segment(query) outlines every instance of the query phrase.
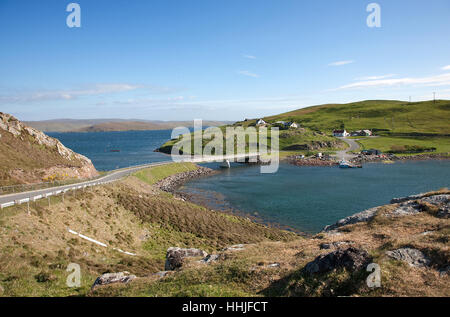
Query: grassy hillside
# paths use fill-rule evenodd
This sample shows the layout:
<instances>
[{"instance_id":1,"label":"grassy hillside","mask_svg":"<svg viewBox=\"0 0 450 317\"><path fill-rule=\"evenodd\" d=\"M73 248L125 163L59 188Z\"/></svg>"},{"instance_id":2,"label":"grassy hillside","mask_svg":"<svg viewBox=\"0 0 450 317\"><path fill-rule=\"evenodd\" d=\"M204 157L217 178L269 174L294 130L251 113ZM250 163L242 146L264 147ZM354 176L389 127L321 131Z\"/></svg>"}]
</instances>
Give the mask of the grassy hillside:
<instances>
[{"instance_id":1,"label":"grassy hillside","mask_svg":"<svg viewBox=\"0 0 450 317\"><path fill-rule=\"evenodd\" d=\"M0 186L22 184L38 183L55 179L87 178L97 176L97 172L89 159L68 149L57 140L49 137L41 132L32 128L28 127L15 118L7 114L0 113Z\"/></svg>"},{"instance_id":2,"label":"grassy hillside","mask_svg":"<svg viewBox=\"0 0 450 317\"><path fill-rule=\"evenodd\" d=\"M302 128L300 129L291 129L279 131L279 150L286 152L303 152L332 151L346 147L345 143L335 138L322 133L318 133L306 128ZM272 145L270 128L268 131L267 136L267 140L260 140L260 136L258 128L253 132L247 133L245 141L245 150L249 153L250 141L253 137L257 140L256 143L252 143L253 149L257 149L261 145L266 144L269 149ZM192 132L191 134L179 139L171 140L168 141L159 148L159 151L170 154L173 146L178 142L182 142L179 144L187 144L191 143L191 149L190 154L193 154L194 150L194 135ZM221 128L223 135L223 152L226 153L226 148L227 140L229 140L233 137L226 134L226 126L222 126ZM202 142L203 149L209 143L211 142L211 138L203 137ZM237 153L237 145L235 144L234 152ZM240 124L236 124L233 126L237 126Z\"/></svg>"},{"instance_id":3,"label":"grassy hillside","mask_svg":"<svg viewBox=\"0 0 450 317\"><path fill-rule=\"evenodd\" d=\"M388 216L400 206L388 205L379 208L376 216L367 223L350 224L337 229L338 233L321 233L309 238L303 238L295 234L256 224L247 219L206 209L190 203L175 199L172 195L158 190L151 184L165 175L157 168L115 183L69 194L62 201L60 197L52 197L50 207L45 199L32 204L29 216L23 206L10 207L0 212L0 296L450 296L449 273L439 273L448 263L450 256L448 249L449 219L437 215L437 208L418 199L423 212L401 217ZM355 271L342 268L319 274L307 274L304 269L307 263L334 250L322 246L335 243L351 243L351 247L366 250L374 262L381 266L381 288L367 288L365 280L369 273L363 269ZM220 259L209 265L197 263L197 258L184 262L182 268L163 278L159 278L152 273L164 270L166 248L175 246L200 248L210 253L221 254ZM424 253L431 261L428 267L411 267L407 263L389 258L385 252L404 247L414 248ZM96 278L103 273L127 271L139 277L128 284L116 284L90 289ZM68 263L78 263L81 268L81 286L77 288L66 287ZM108 246L101 247L68 232L68 228L104 243ZM223 247L244 242L244 249L237 251L222 251ZM194 166L172 164L169 168L172 172L195 168ZM133 257L112 249L117 248L137 254ZM432 194L450 194L447 189Z\"/></svg>"},{"instance_id":4,"label":"grassy hillside","mask_svg":"<svg viewBox=\"0 0 450 317\"><path fill-rule=\"evenodd\" d=\"M148 185L159 179L179 171L195 168L195 165L171 164L163 175L160 168L146 170L112 185L98 187L65 195L64 201L59 197L52 197L49 205L47 199L30 204L31 212L29 216L23 205L6 208L0 214L0 287L0 296L62 296L89 295L91 286L97 277L106 272L128 271L140 277L153 279L152 274L164 270L164 262L167 248L176 246L202 248L209 253L237 243L256 243L266 241L290 241L299 237L295 234L254 223L247 219L214 211L186 202L174 199L172 195ZM78 263L82 268L82 286L78 288L68 288L65 283L68 274L65 269L69 263ZM108 245L107 248L94 244L68 232L69 228ZM117 248L137 254L133 256L117 252L111 248Z\"/></svg>"},{"instance_id":5,"label":"grassy hillside","mask_svg":"<svg viewBox=\"0 0 450 317\"><path fill-rule=\"evenodd\" d=\"M345 104L328 104L305 108L277 115L263 118L271 123L279 120L288 121L294 121L300 123L300 125L316 130L329 132L343 126L349 131L363 129L379 130L379 133L394 134L398 135L415 133L444 134L450 134L450 101L444 100L417 102L410 103L402 101L378 100L371 100Z\"/></svg>"}]
</instances>

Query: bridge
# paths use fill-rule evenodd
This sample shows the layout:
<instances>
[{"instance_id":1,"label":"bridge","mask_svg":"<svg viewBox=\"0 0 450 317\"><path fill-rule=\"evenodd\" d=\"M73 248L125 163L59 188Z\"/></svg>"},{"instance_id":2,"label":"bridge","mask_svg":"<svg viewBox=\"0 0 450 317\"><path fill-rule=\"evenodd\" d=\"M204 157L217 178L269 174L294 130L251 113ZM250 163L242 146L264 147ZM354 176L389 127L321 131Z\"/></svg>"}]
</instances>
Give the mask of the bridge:
<instances>
[{"instance_id":1,"label":"bridge","mask_svg":"<svg viewBox=\"0 0 450 317\"><path fill-rule=\"evenodd\" d=\"M52 196L62 195L68 191L81 190L91 187L110 183L121 179L133 173L143 169L179 162L206 163L207 162L239 161L247 162L253 159L257 161L260 160L260 153L246 153L248 154L207 156L194 157L188 156L179 156L178 159L152 163L135 166L114 170L110 172L106 175L94 180L82 181L78 183L47 188L5 195L0 196L0 209L16 205L33 202L44 198L48 198Z\"/></svg>"}]
</instances>

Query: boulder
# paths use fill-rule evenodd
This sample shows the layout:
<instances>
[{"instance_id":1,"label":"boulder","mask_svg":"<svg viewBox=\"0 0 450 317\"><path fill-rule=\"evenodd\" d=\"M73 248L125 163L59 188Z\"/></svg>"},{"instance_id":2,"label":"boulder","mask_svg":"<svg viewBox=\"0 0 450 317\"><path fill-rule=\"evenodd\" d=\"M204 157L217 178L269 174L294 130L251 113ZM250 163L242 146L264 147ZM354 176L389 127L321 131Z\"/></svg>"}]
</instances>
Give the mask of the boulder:
<instances>
[{"instance_id":1,"label":"boulder","mask_svg":"<svg viewBox=\"0 0 450 317\"><path fill-rule=\"evenodd\" d=\"M106 285L114 283L128 283L135 279L136 277L135 275L131 275L129 272L125 271L124 272L114 273L107 273L102 275L96 279L91 289L95 288L97 286Z\"/></svg>"},{"instance_id":2,"label":"boulder","mask_svg":"<svg viewBox=\"0 0 450 317\"><path fill-rule=\"evenodd\" d=\"M351 247L346 249L339 249L330 253L321 255L317 257L313 261L308 263L305 267L305 271L310 274L317 273L323 273L331 271L340 268L344 268L350 270L359 270L370 262L371 258L368 253L364 250Z\"/></svg>"},{"instance_id":3,"label":"boulder","mask_svg":"<svg viewBox=\"0 0 450 317\"><path fill-rule=\"evenodd\" d=\"M166 256L165 271L171 271L180 268L183 264L185 258L194 257L200 257L205 258L208 254L204 251L199 249L191 248L190 249L184 248L172 247L167 250Z\"/></svg>"},{"instance_id":4,"label":"boulder","mask_svg":"<svg viewBox=\"0 0 450 317\"><path fill-rule=\"evenodd\" d=\"M386 254L390 257L397 260L403 261L409 264L410 266L415 267L424 267L429 266L430 262L430 260L419 250L412 248L401 248L391 251L387 251Z\"/></svg>"}]
</instances>

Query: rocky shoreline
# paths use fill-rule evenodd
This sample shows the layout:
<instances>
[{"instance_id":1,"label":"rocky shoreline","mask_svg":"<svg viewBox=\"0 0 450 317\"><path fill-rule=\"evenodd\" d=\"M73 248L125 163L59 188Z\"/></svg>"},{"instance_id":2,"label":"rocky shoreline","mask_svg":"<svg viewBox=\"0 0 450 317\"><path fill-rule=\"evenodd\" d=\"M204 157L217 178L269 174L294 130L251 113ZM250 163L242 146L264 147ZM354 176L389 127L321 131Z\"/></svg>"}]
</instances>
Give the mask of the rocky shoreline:
<instances>
[{"instance_id":1,"label":"rocky shoreline","mask_svg":"<svg viewBox=\"0 0 450 317\"><path fill-rule=\"evenodd\" d=\"M449 153L444 153L440 154L422 154L406 156L397 156L393 154L371 155L359 155L354 158L349 161L355 164L369 163L384 162L389 161L393 162L412 161L437 160L446 160L450 159ZM291 157L286 158L286 161L291 164L298 166L335 166L339 165L338 159L333 157L323 158L308 158L298 159L291 156Z\"/></svg>"},{"instance_id":2,"label":"rocky shoreline","mask_svg":"<svg viewBox=\"0 0 450 317\"><path fill-rule=\"evenodd\" d=\"M198 169L191 171L175 174L161 180L154 185L155 187L159 189L170 193L175 194L177 189L187 181L193 179L206 176L212 175L218 173L218 171L205 167L199 166Z\"/></svg>"}]
</instances>

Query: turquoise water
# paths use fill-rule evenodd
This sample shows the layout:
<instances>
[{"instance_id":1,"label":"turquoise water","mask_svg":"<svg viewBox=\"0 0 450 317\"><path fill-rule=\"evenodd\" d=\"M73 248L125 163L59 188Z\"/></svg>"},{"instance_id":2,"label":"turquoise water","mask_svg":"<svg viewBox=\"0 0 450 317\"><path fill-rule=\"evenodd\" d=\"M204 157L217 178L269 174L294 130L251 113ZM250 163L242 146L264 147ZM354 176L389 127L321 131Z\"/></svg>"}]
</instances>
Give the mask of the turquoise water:
<instances>
[{"instance_id":1,"label":"turquoise water","mask_svg":"<svg viewBox=\"0 0 450 317\"><path fill-rule=\"evenodd\" d=\"M215 209L230 209L247 214L254 215L257 211L257 217L266 223L275 223L305 232L317 232L325 226L342 218L371 207L388 203L391 198L438 189L450 186L450 161L414 161L391 164L367 164L361 169L341 169L333 167L299 167L281 163L278 173L272 174L259 174L259 167L234 164L230 170L222 170L216 175L191 181L182 187L182 191L192 194L201 202L206 203ZM171 130L157 131L100 132L92 133L48 133L70 148L90 158L98 170L107 170L141 164L166 160L168 156L153 151L170 138ZM206 165L218 169L218 164ZM117 148L121 152L109 152Z\"/></svg>"},{"instance_id":2,"label":"turquoise water","mask_svg":"<svg viewBox=\"0 0 450 317\"><path fill-rule=\"evenodd\" d=\"M299 167L281 163L278 173L272 174L259 174L259 167L244 166L236 164L230 169L210 177L192 180L180 189L187 193L209 197L208 203L211 208L220 209L230 209L253 215L256 211L258 217L266 223L275 223L304 232L312 233L320 231L326 225L331 224L342 218L371 207L388 203L394 197L399 197L450 186L450 161L413 161L391 164L372 163L364 165L363 169L340 169L336 167Z\"/></svg>"},{"instance_id":3,"label":"turquoise water","mask_svg":"<svg viewBox=\"0 0 450 317\"><path fill-rule=\"evenodd\" d=\"M169 156L153 151L167 141L171 136L172 130L158 130L156 131L131 131L109 132L78 132L59 133L51 132L47 134L60 140L63 144L76 152L84 155L91 159L97 170L103 171L107 171L120 168L148 163L168 160ZM120 152L111 152L111 150L120 150Z\"/></svg>"}]
</instances>

